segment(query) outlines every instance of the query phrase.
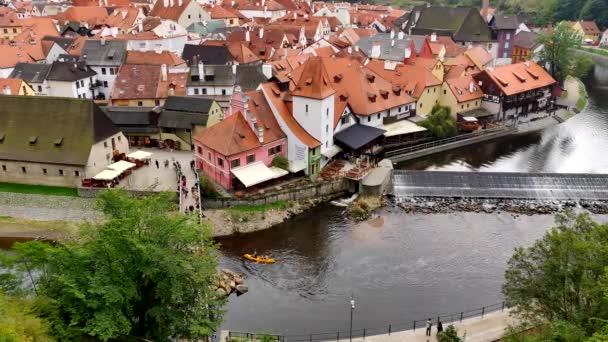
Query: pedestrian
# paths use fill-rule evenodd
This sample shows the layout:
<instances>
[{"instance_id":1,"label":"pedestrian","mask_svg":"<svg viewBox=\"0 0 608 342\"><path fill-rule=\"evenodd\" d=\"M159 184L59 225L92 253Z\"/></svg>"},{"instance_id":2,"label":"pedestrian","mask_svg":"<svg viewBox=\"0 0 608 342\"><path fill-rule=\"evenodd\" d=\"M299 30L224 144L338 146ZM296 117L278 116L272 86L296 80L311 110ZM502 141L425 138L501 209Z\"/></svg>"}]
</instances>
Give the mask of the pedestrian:
<instances>
[{"instance_id":1,"label":"pedestrian","mask_svg":"<svg viewBox=\"0 0 608 342\"><path fill-rule=\"evenodd\" d=\"M441 333L443 330L443 328L442 323L440 319L438 319L437 326L437 334Z\"/></svg>"},{"instance_id":2,"label":"pedestrian","mask_svg":"<svg viewBox=\"0 0 608 342\"><path fill-rule=\"evenodd\" d=\"M184 190L183 188L185 198L189 197L188 196L188 190L184 188Z\"/></svg>"},{"instance_id":3,"label":"pedestrian","mask_svg":"<svg viewBox=\"0 0 608 342\"><path fill-rule=\"evenodd\" d=\"M159 161L157 160L155 160L155 164L157 168L158 170L159 168Z\"/></svg>"},{"instance_id":4,"label":"pedestrian","mask_svg":"<svg viewBox=\"0 0 608 342\"><path fill-rule=\"evenodd\" d=\"M195 166L195 161L193 160L191 160L190 165L191 169L194 170Z\"/></svg>"},{"instance_id":5,"label":"pedestrian","mask_svg":"<svg viewBox=\"0 0 608 342\"><path fill-rule=\"evenodd\" d=\"M426 323L426 336L431 336L432 321L429 317Z\"/></svg>"},{"instance_id":6,"label":"pedestrian","mask_svg":"<svg viewBox=\"0 0 608 342\"><path fill-rule=\"evenodd\" d=\"M166 159L164 162L165 169L166 167L167 169L169 165L169 161Z\"/></svg>"},{"instance_id":7,"label":"pedestrian","mask_svg":"<svg viewBox=\"0 0 608 342\"><path fill-rule=\"evenodd\" d=\"M189 208L190 213L193 213L194 209L194 206L190 205Z\"/></svg>"}]
</instances>

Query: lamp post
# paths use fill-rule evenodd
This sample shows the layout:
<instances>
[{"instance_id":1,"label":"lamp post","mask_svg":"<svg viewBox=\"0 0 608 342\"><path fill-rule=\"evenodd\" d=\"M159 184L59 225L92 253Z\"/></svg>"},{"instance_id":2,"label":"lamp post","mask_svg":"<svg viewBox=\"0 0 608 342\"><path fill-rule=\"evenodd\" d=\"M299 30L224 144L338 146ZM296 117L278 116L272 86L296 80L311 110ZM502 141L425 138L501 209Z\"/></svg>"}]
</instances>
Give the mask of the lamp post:
<instances>
[{"instance_id":1,"label":"lamp post","mask_svg":"<svg viewBox=\"0 0 608 342\"><path fill-rule=\"evenodd\" d=\"M352 342L352 338L353 320L353 312L355 308L355 301L353 295L351 295L350 300L350 332L349 334L350 342Z\"/></svg>"}]
</instances>

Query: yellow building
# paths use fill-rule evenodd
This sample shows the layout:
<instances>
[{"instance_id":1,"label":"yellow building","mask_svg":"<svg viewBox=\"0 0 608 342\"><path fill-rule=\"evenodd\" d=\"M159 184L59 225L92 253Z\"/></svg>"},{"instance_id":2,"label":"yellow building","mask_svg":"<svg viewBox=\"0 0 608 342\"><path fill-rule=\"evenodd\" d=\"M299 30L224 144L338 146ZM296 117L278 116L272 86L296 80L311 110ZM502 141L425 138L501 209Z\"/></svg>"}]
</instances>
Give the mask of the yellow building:
<instances>
[{"instance_id":1,"label":"yellow building","mask_svg":"<svg viewBox=\"0 0 608 342\"><path fill-rule=\"evenodd\" d=\"M458 114L462 114L480 108L484 94L480 88L475 82L471 76L465 76L457 78L449 79L443 82L442 87L441 96L439 101L441 105L450 108L451 114L453 117L458 118Z\"/></svg>"},{"instance_id":2,"label":"yellow building","mask_svg":"<svg viewBox=\"0 0 608 342\"><path fill-rule=\"evenodd\" d=\"M20 79L0 79L0 91L2 95L15 95L30 96L34 96L35 92L33 88L28 84L24 81Z\"/></svg>"},{"instance_id":3,"label":"yellow building","mask_svg":"<svg viewBox=\"0 0 608 342\"><path fill-rule=\"evenodd\" d=\"M0 17L0 38L12 40L19 35L22 31L22 25L12 18L6 17Z\"/></svg>"},{"instance_id":4,"label":"yellow building","mask_svg":"<svg viewBox=\"0 0 608 342\"><path fill-rule=\"evenodd\" d=\"M576 21L572 26L573 29L577 31L582 38L583 43L599 43L601 36L601 32L598 27L595 21Z\"/></svg>"}]
</instances>

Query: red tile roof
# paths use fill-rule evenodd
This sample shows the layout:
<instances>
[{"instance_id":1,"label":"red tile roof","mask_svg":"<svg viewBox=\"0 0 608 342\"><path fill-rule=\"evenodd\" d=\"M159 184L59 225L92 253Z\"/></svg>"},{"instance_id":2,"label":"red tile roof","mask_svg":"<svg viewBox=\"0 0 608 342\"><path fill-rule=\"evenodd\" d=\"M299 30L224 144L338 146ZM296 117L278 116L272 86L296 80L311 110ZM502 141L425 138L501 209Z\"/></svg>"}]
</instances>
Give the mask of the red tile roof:
<instances>
[{"instance_id":1,"label":"red tile roof","mask_svg":"<svg viewBox=\"0 0 608 342\"><path fill-rule=\"evenodd\" d=\"M102 25L108 16L108 12L105 8L96 6L88 6L86 7L71 7L66 11L55 15L55 18L61 23L66 21L85 22L91 27L96 26Z\"/></svg>"},{"instance_id":2,"label":"red tile roof","mask_svg":"<svg viewBox=\"0 0 608 342\"><path fill-rule=\"evenodd\" d=\"M158 0L155 4L151 11L150 10L149 16L159 17L164 19L168 19L172 20L177 21L192 0L183 0L181 6L179 4L179 0L173 0L173 6L169 6L165 7L163 0Z\"/></svg>"},{"instance_id":3,"label":"red tile roof","mask_svg":"<svg viewBox=\"0 0 608 342\"><path fill-rule=\"evenodd\" d=\"M210 8L208 8L210 15L212 19L226 19L237 18L240 16L231 9L228 9L221 6L213 6Z\"/></svg>"},{"instance_id":4,"label":"red tile roof","mask_svg":"<svg viewBox=\"0 0 608 342\"><path fill-rule=\"evenodd\" d=\"M537 64L531 61L524 62L492 68L488 68L483 71L489 75L504 94L508 96L552 85L557 81L543 68Z\"/></svg>"},{"instance_id":5,"label":"red tile roof","mask_svg":"<svg viewBox=\"0 0 608 342\"><path fill-rule=\"evenodd\" d=\"M119 70L112 93L112 99L163 99L168 97L170 88L174 88L174 95L179 96L186 96L186 89L185 89L188 73L168 73L166 82L162 80L161 69L161 65L141 65L123 64Z\"/></svg>"},{"instance_id":6,"label":"red tile roof","mask_svg":"<svg viewBox=\"0 0 608 342\"><path fill-rule=\"evenodd\" d=\"M20 91L21 85L23 84L23 80L19 79L12 78L9 78L5 79L0 79L0 94L3 93L4 89L8 87L8 89L10 89L12 95L18 95Z\"/></svg>"},{"instance_id":7,"label":"red tile roof","mask_svg":"<svg viewBox=\"0 0 608 342\"><path fill-rule=\"evenodd\" d=\"M465 102L473 100L482 98L484 94L480 87L476 83L474 79L470 76L462 76L462 77L446 80L447 84L459 103Z\"/></svg>"},{"instance_id":8,"label":"red tile roof","mask_svg":"<svg viewBox=\"0 0 608 342\"><path fill-rule=\"evenodd\" d=\"M296 87L291 95L319 99L323 99L337 92L331 87L330 82L329 75L325 67L321 58L310 58L303 66L296 70L297 76L295 78Z\"/></svg>"},{"instance_id":9,"label":"red tile roof","mask_svg":"<svg viewBox=\"0 0 608 342\"><path fill-rule=\"evenodd\" d=\"M599 34L601 33L595 21L579 21L580 24L586 35L587 34Z\"/></svg>"},{"instance_id":10,"label":"red tile roof","mask_svg":"<svg viewBox=\"0 0 608 342\"><path fill-rule=\"evenodd\" d=\"M255 91L247 92L246 94L249 98L249 109L250 111L256 119L258 126L264 128L264 144L268 144L280 139L286 138L285 134L282 130L273 114L271 109L261 89Z\"/></svg>"},{"instance_id":11,"label":"red tile roof","mask_svg":"<svg viewBox=\"0 0 608 342\"><path fill-rule=\"evenodd\" d=\"M186 63L181 57L169 51L161 51L161 54L154 51L138 51L132 50L127 52L127 56L124 63L129 64L163 65L161 64L165 64L169 66L169 67L182 65Z\"/></svg>"},{"instance_id":12,"label":"red tile roof","mask_svg":"<svg viewBox=\"0 0 608 342\"><path fill-rule=\"evenodd\" d=\"M240 112L236 112L226 118L222 121L212 126L207 128L201 133L194 136L194 139L209 148L225 156L230 156L254 149L262 146L259 142L258 138Z\"/></svg>"},{"instance_id":13,"label":"red tile roof","mask_svg":"<svg viewBox=\"0 0 608 342\"><path fill-rule=\"evenodd\" d=\"M391 82L391 84L400 86L406 91L412 91L411 95L415 98L419 98L426 87L441 85L441 81L436 78L429 70L420 66L397 64L394 70L389 70L385 69L385 62L375 60L368 63L366 67L372 70L387 80Z\"/></svg>"}]
</instances>

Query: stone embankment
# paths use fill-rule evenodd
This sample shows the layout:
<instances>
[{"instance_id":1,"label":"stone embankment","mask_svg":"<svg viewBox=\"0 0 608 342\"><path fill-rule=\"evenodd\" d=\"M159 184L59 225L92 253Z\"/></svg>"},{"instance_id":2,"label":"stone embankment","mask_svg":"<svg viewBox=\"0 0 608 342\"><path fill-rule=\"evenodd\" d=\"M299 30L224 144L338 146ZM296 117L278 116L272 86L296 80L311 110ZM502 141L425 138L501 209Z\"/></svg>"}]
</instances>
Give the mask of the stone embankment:
<instances>
[{"instance_id":1,"label":"stone embankment","mask_svg":"<svg viewBox=\"0 0 608 342\"><path fill-rule=\"evenodd\" d=\"M406 213L426 214L464 212L484 213L505 212L522 215L526 215L553 214L568 208L582 208L594 214L608 214L608 201L574 201L540 200L512 200L490 199L464 199L446 198L442 199L436 198L414 198L397 201L392 196L389 202L403 209Z\"/></svg>"},{"instance_id":2,"label":"stone embankment","mask_svg":"<svg viewBox=\"0 0 608 342\"><path fill-rule=\"evenodd\" d=\"M236 272L226 269L221 269L218 279L214 282L213 287L218 295L218 296L223 297L229 296L232 293L236 293L238 296L248 292L248 288L245 284L243 276L236 273Z\"/></svg>"}]
</instances>

